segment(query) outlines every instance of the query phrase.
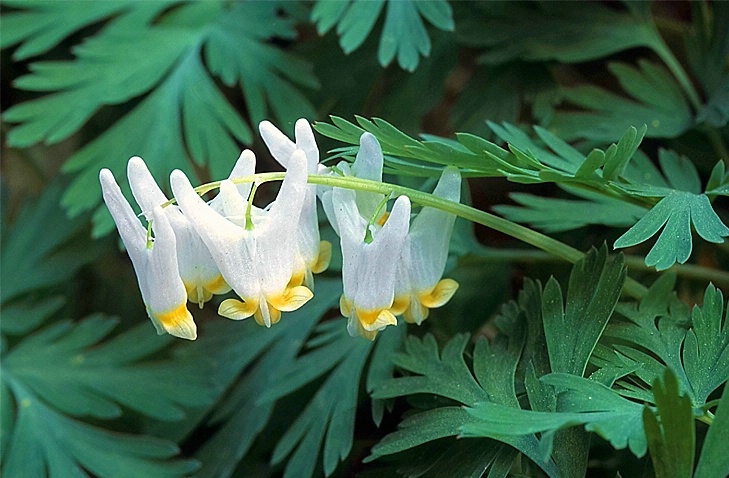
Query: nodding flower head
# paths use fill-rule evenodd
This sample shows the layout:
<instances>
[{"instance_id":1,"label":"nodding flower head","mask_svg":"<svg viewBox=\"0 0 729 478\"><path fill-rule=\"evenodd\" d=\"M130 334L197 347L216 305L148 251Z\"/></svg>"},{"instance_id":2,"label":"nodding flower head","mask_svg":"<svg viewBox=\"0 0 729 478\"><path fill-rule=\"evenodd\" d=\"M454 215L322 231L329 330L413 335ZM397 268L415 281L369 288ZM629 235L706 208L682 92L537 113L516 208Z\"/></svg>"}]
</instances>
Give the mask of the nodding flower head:
<instances>
[{"instance_id":1,"label":"nodding flower head","mask_svg":"<svg viewBox=\"0 0 729 478\"><path fill-rule=\"evenodd\" d=\"M147 242L147 232L122 194L111 172L104 168L100 173L100 178L104 200L115 222L120 235L130 257L137 276L139 286L148 315L159 334L166 333L193 341L197 335L196 326L191 315L186 306L187 293L179 272L175 233L166 214L158 204L151 211L152 227L154 234L154 241Z\"/></svg>"},{"instance_id":2,"label":"nodding flower head","mask_svg":"<svg viewBox=\"0 0 729 478\"><path fill-rule=\"evenodd\" d=\"M237 320L253 316L259 324L269 327L280 320L281 313L296 310L313 297L310 288L292 283L297 253L297 242L298 226L307 186L306 158L303 151L295 150L290 158L288 171L276 199L267 210L260 210L254 215L248 213L247 203L230 180L221 183L220 202L226 215L239 215L244 211L251 219L250 224L239 225L223 216L199 197L184 174L178 170L171 174L171 185L179 205L211 253L225 280L242 300L232 299L223 300L219 308L219 314Z\"/></svg>"},{"instance_id":3,"label":"nodding flower head","mask_svg":"<svg viewBox=\"0 0 729 478\"><path fill-rule=\"evenodd\" d=\"M360 335L371 340L375 338L377 332L389 325L397 325L396 312L392 310L398 261L408 233L410 210L410 200L403 195L397 199L390 214L382 227L377 227L370 224L361 215L357 205L354 191L336 188L332 191L334 212L339 226L343 259L342 271L343 283L343 294L340 301L340 309L343 315L349 319L348 330L351 335Z\"/></svg>"},{"instance_id":4,"label":"nodding flower head","mask_svg":"<svg viewBox=\"0 0 729 478\"><path fill-rule=\"evenodd\" d=\"M429 309L440 307L446 304L458 289L458 283L451 279L441 279L446 264L451 236L456 216L433 207L423 207L412 223L398 266L398 279L396 283L395 310L401 310L406 321L419 324L429 316ZM456 202L460 200L461 184L461 176L456 168L445 168L433 193L436 196Z\"/></svg>"}]
</instances>

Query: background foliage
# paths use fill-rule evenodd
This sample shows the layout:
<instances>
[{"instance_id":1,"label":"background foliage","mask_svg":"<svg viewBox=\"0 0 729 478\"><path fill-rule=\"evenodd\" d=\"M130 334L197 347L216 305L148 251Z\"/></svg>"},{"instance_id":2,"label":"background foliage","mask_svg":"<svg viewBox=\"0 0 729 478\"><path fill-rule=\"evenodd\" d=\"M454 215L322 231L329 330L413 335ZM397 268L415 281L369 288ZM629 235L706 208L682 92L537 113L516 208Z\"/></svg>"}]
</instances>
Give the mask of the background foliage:
<instances>
[{"instance_id":1,"label":"background foliage","mask_svg":"<svg viewBox=\"0 0 729 478\"><path fill-rule=\"evenodd\" d=\"M729 474L724 438L729 432L729 338L725 294L729 285L729 212L729 4L722 2L469 2L386 0L205 2L108 0L103 2L6 0L2 5L2 179L0 444L3 476L199 476L210 477L405 476L409 477L608 476L715 477ZM107 166L121 179L129 156L141 155L162 185L174 167L205 181L225 177L243 146L256 150L260 171L274 168L255 132L259 121L269 119L290 135L299 116L315 121L321 150L333 157L353 157L361 132L372 131L383 146L390 181L427 190L444 165L457 165L470 180L470 202L587 253L570 270L564 260L458 219L447 273L462 284L457 296L419 328L391 327L373 343L350 338L335 309L340 292L337 259L316 285L316 300L272 329L222 320L208 309L195 315L202 332L194 344L156 336L149 325L129 262L121 251L100 195L97 171ZM537 246L550 251L544 236L535 235Z\"/></svg>"}]
</instances>

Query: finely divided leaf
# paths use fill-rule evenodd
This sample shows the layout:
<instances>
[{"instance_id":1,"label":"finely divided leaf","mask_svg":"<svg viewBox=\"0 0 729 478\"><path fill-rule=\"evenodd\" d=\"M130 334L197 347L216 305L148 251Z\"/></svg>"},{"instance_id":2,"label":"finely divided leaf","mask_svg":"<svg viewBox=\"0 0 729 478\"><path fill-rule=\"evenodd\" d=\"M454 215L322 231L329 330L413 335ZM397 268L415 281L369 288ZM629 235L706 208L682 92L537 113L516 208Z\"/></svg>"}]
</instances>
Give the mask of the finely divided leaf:
<instances>
[{"instance_id":1,"label":"finely divided leaf","mask_svg":"<svg viewBox=\"0 0 729 478\"><path fill-rule=\"evenodd\" d=\"M594 224L599 224L614 227L624 227L633 225L646 213L646 209L640 206L622 201L611 197L570 188L569 192L589 200L579 200L547 198L525 193L511 193L509 197L522 206L498 205L492 208L497 212L508 219L517 222L530 224L535 227L546 232L559 232L571 230Z\"/></svg>"},{"instance_id":2,"label":"finely divided leaf","mask_svg":"<svg viewBox=\"0 0 729 478\"><path fill-rule=\"evenodd\" d=\"M572 269L566 303L566 308L563 304L562 293L558 282L552 277L546 284L543 295L542 310L544 325L544 331L550 356L551 370L557 373L566 373L579 376L583 375L590 356L606 325L619 298L626 275L626 270L622 256L608 261L607 248L604 244L599 250L592 249L584 260L579 261Z\"/></svg>"},{"instance_id":3,"label":"finely divided leaf","mask_svg":"<svg viewBox=\"0 0 729 478\"><path fill-rule=\"evenodd\" d=\"M23 477L64 476L88 476L87 471L95 476L129 478L144 476L149 478L188 476L200 466L193 460L169 460L180 451L174 443L146 436L136 436L107 431L65 416L49 406L18 381L11 379L9 384L18 406L9 446L3 457L3 475Z\"/></svg>"},{"instance_id":4,"label":"finely divided leaf","mask_svg":"<svg viewBox=\"0 0 729 478\"><path fill-rule=\"evenodd\" d=\"M729 236L729 230L717 215L706 195L680 191L673 191L663 198L634 225L614 243L614 248L630 247L646 241L664 227L663 231L645 260L647 266L655 266L657 270L665 270L677 262L684 263L689 257L692 249L691 224L705 241L722 244L724 236Z\"/></svg>"},{"instance_id":5,"label":"finely divided leaf","mask_svg":"<svg viewBox=\"0 0 729 478\"><path fill-rule=\"evenodd\" d=\"M431 50L431 43L427 33L423 18L438 29L452 31L454 27L451 7L446 0L427 0L423 1L403 0L378 0L371 1L353 0L333 2L326 0L319 0L312 11L311 18L316 24L319 34L324 34L336 24L341 46L344 52L348 54L360 47L370 33L384 6L386 15L379 45L378 60L383 67L389 65L396 56L401 67L412 72L417 68L421 56L428 57Z\"/></svg>"},{"instance_id":6,"label":"finely divided leaf","mask_svg":"<svg viewBox=\"0 0 729 478\"><path fill-rule=\"evenodd\" d=\"M76 416L89 416L101 418L113 418L121 415L121 406L125 406L152 417L163 420L180 420L185 416L184 407L193 407L208 404L217 393L205 377L210 364L198 358L197 365L190 364L186 376L180 376L180 363L169 361L137 363L140 358L153 353L167 345L170 341L151 334L147 324L125 333L107 342L100 343L116 325L116 321L100 316L92 316L76 324L57 322L22 340L4 356L4 373L44 400L64 413ZM186 393L179 393L182 384Z\"/></svg>"},{"instance_id":7,"label":"finely divided leaf","mask_svg":"<svg viewBox=\"0 0 729 478\"><path fill-rule=\"evenodd\" d=\"M562 89L562 97L564 101L585 111L574 111L574 108L557 112L549 128L566 140L584 138L600 141L609 141L618 136L628 127L635 124L647 124L646 136L651 137L677 137L693 125L693 116L688 101L685 97L681 88L671 74L661 66L644 60L639 62L639 68L620 63L611 63L608 67L623 88L632 98L628 99L593 85L585 85Z\"/></svg>"},{"instance_id":8,"label":"finely divided leaf","mask_svg":"<svg viewBox=\"0 0 729 478\"><path fill-rule=\"evenodd\" d=\"M142 2L126 0L109 0L101 2L68 2L25 0L6 0L4 5L23 10L3 13L3 34L0 40L0 47L4 48L20 44L13 56L17 60L23 60L46 52L77 31L87 26L106 19L114 15L120 15L123 22L125 16L146 17L150 19L176 1Z\"/></svg>"},{"instance_id":9,"label":"finely divided leaf","mask_svg":"<svg viewBox=\"0 0 729 478\"><path fill-rule=\"evenodd\" d=\"M729 432L729 388L725 388L715 413L712 425L707 433L698 463L694 477L697 478L711 478L717 476L725 476L729 475L729 455L726 451L726 437Z\"/></svg>"},{"instance_id":10,"label":"finely divided leaf","mask_svg":"<svg viewBox=\"0 0 729 478\"><path fill-rule=\"evenodd\" d=\"M9 301L33 290L44 289L68 280L80 267L94 259L96 248L80 237L85 218L77 218L69 221L59 206L61 187L60 183L54 183L46 189L42 196L35 201L26 203L10 226L3 231L2 246L0 250L0 281L3 285L0 289L0 300L5 308ZM40 231L47 231L52 233L37 233Z\"/></svg>"}]
</instances>

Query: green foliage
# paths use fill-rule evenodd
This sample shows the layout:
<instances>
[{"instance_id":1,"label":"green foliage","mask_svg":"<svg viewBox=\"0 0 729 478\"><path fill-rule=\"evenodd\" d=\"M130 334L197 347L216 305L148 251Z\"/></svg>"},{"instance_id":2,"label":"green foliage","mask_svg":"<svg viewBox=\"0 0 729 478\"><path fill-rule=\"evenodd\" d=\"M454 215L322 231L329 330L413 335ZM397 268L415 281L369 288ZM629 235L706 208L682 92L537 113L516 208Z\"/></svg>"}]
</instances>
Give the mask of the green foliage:
<instances>
[{"instance_id":1,"label":"green foliage","mask_svg":"<svg viewBox=\"0 0 729 478\"><path fill-rule=\"evenodd\" d=\"M608 142L622 133L626 128L636 124L648 124L646 135L650 137L677 137L693 126L693 116L688 101L674 78L665 68L645 60L640 60L637 68L621 63L609 63L608 68L621 86L632 98L628 99L597 86L585 85L562 89L560 93L562 100L572 107L557 113L550 125L550 129L565 140L587 138Z\"/></svg>"},{"instance_id":2,"label":"green foliage","mask_svg":"<svg viewBox=\"0 0 729 478\"><path fill-rule=\"evenodd\" d=\"M606 56L624 50L640 46L654 47L660 38L643 6L631 5L625 10L594 4L571 5L551 2L532 2L512 4L483 4L478 7L483 18L472 18L460 34L469 45L486 47L486 51L480 60L489 63L503 63L517 59L530 60L555 60L565 63L582 62Z\"/></svg>"},{"instance_id":3,"label":"green foliage","mask_svg":"<svg viewBox=\"0 0 729 478\"><path fill-rule=\"evenodd\" d=\"M79 238L81 234L86 218L80 217L70 221L64 215L59 205L61 186L58 182L45 190L44 194L34 202L26 203L10 226L6 222L5 211L3 211L2 246L0 250L0 261L4 265L0 271L0 281L2 285L0 292L0 301L3 305L34 290L44 289L63 282L72 277L80 267L94 259L95 248L83 245L84 240ZM49 231L45 234L39 234L38 231ZM30 312L29 316L36 315Z\"/></svg>"},{"instance_id":4,"label":"green foliage","mask_svg":"<svg viewBox=\"0 0 729 478\"><path fill-rule=\"evenodd\" d=\"M650 386L669 368L677 377L682 392L687 394L694 408L700 408L705 405L710 394L724 383L729 376L729 336L726 329L727 318L724 309L723 293L711 284L706 289L702 306L694 306L692 310L678 300L672 292L676 276L663 275L653 284L643 300L636 304L621 304L615 309L627 321L613 321L606 330L606 336L617 341L614 347L618 354L611 358L611 363L628 362L637 365L633 378L618 380L619 392L626 396L653 402Z\"/></svg>"},{"instance_id":5,"label":"green foliage","mask_svg":"<svg viewBox=\"0 0 729 478\"><path fill-rule=\"evenodd\" d=\"M311 19L316 23L318 33L322 36L335 26L341 48L347 54L357 50L363 43L371 32L383 8L387 9L378 52L378 59L381 66L388 66L396 56L401 68L411 72L417 68L420 60L420 55L427 57L431 52L431 43L423 21L423 18L438 29L452 31L454 27L451 7L446 0L428 0L424 1L404 0L395 1L391 0L350 0L333 2L325 0L318 0L311 13Z\"/></svg>"},{"instance_id":6,"label":"green foliage","mask_svg":"<svg viewBox=\"0 0 729 478\"><path fill-rule=\"evenodd\" d=\"M725 387L722 397L717 408L713 422L711 427L707 433L701 455L700 455L694 478L707 478L713 476L721 476L729 473L729 457L725 452L725 439L727 431L729 431L729 415L727 412L729 409L729 390Z\"/></svg>"},{"instance_id":7,"label":"green foliage","mask_svg":"<svg viewBox=\"0 0 729 478\"><path fill-rule=\"evenodd\" d=\"M133 155L143 156L155 177L164 178L173 168L181 168L192 175L191 159L196 165L207 165L213 177L226 177L240 149L239 144L252 142L251 130L214 82L213 74L228 86L240 85L252 123L256 124L272 114L284 125L302 116L313 116L315 110L296 87L316 88L318 84L307 62L267 43L272 38L293 39L296 35L291 18L279 18L274 2L235 3L213 2L182 4L162 13L168 4L157 2L104 3L93 7L83 19L71 14L54 18L57 34L52 38L63 38L82 26L122 11L127 14L114 17L93 37L73 49L75 60L31 63L31 73L16 80L18 88L50 93L39 98L16 105L5 112L4 120L17 124L7 138L11 146L22 147L40 142L55 143L72 135L105 105L125 104L127 113L72 156L65 165L66 170L77 175L64 196L64 205L72 216L97 207L99 203L98 169L106 166L122 178L126 160ZM47 37L38 38L35 24L31 20L49 17L57 8L52 3L16 2L24 10L7 14L4 20L13 26L13 33L3 47L26 40L19 51L22 56L29 51L40 53ZM111 220L103 206L95 213L96 235L107 234L112 228ZM246 22L251 17L259 18L257 22ZM208 67L202 63L201 51Z\"/></svg>"},{"instance_id":8,"label":"green foliage","mask_svg":"<svg viewBox=\"0 0 729 478\"><path fill-rule=\"evenodd\" d=\"M643 420L656 476L663 477L690 478L692 474L694 459L695 433L691 403L688 397L679 394L679 386L676 377L670 370L666 370L662 382L659 378L653 385L653 392L656 402L656 412L645 406L643 413Z\"/></svg>"},{"instance_id":9,"label":"green foliage","mask_svg":"<svg viewBox=\"0 0 729 478\"><path fill-rule=\"evenodd\" d=\"M728 235L729 3L700 1L689 6L656 2L476 2L369 0L260 2L107 0L103 2L6 0L2 20L4 130L0 275L0 356L0 465L7 476L361 476L453 477L582 476L589 474L637 476L652 467L656 476L692 476L700 478L728 475L729 306L725 304L728 258L722 239ZM121 261L116 239L91 241L114 228L99 195L98 169L109 166L120 180L129 156L142 155L160 184L175 167L202 180L225 178L244 143L254 150L264 171L269 158L254 139L257 122L268 118L290 136L296 118L332 118L316 125L320 152L332 147L330 159L353 158L364 130L375 134L385 151L386 181L428 191L445 166L456 166L467 180L463 193L477 208L492 207L502 218L475 211L542 251L514 247L503 237L458 219L445 274L461 283L456 296L418 328L404 324L381 332L374 343L351 338L334 312L341 291L339 250L325 277L318 277L314 300L269 329L195 313L200 339L184 344L153 335L138 299L130 263ZM615 240L614 247L629 247L658 271L688 261L655 278L627 272L621 255L593 249L568 272L550 254L574 260L591 245ZM22 202L17 196L44 189L37 199ZM508 301L515 284L524 284L515 301ZM693 229L704 241L693 249ZM559 242L534 230L558 233ZM338 242L331 228L321 238ZM67 180L53 180L59 166Z\"/></svg>"},{"instance_id":10,"label":"green foliage","mask_svg":"<svg viewBox=\"0 0 729 478\"><path fill-rule=\"evenodd\" d=\"M74 324L66 321L57 322L28 336L3 354L3 404L3 422L13 424L4 430L3 465L8 476L53 476L73 472L85 477L82 467L100 476L183 476L198 468L197 463L189 460L169 460L180 451L173 443L150 437L123 435L85 423L71 417L92 417L107 419L120 417L123 406L155 418L166 420L180 420L185 417L184 409L209 403L215 392L205 378L209 366L204 362L186 364L170 360L149 360L151 356L171 342L150 334L147 324L103 342L116 324L115 320L96 315ZM183 382L185 394L178 393Z\"/></svg>"}]
</instances>

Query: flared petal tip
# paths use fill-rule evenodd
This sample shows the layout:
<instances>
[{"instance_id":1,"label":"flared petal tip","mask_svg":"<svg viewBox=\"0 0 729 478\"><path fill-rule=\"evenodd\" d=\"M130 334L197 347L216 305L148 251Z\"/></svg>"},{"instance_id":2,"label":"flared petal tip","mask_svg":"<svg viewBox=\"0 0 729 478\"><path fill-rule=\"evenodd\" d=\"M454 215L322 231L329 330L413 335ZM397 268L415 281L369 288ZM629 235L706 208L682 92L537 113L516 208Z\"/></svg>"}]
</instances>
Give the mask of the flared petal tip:
<instances>
[{"instance_id":1,"label":"flared petal tip","mask_svg":"<svg viewBox=\"0 0 729 478\"><path fill-rule=\"evenodd\" d=\"M247 300L246 302L242 302L236 299L226 299L219 305L218 314L232 320L242 320L252 316L258 309L258 303L252 300Z\"/></svg>"},{"instance_id":2,"label":"flared petal tip","mask_svg":"<svg viewBox=\"0 0 729 478\"><path fill-rule=\"evenodd\" d=\"M173 336L189 340L195 340L197 337L197 328L192 316L188 310L186 304L182 304L172 310L167 312L158 313L150 312L150 316L157 330L158 334L167 333Z\"/></svg>"}]
</instances>

